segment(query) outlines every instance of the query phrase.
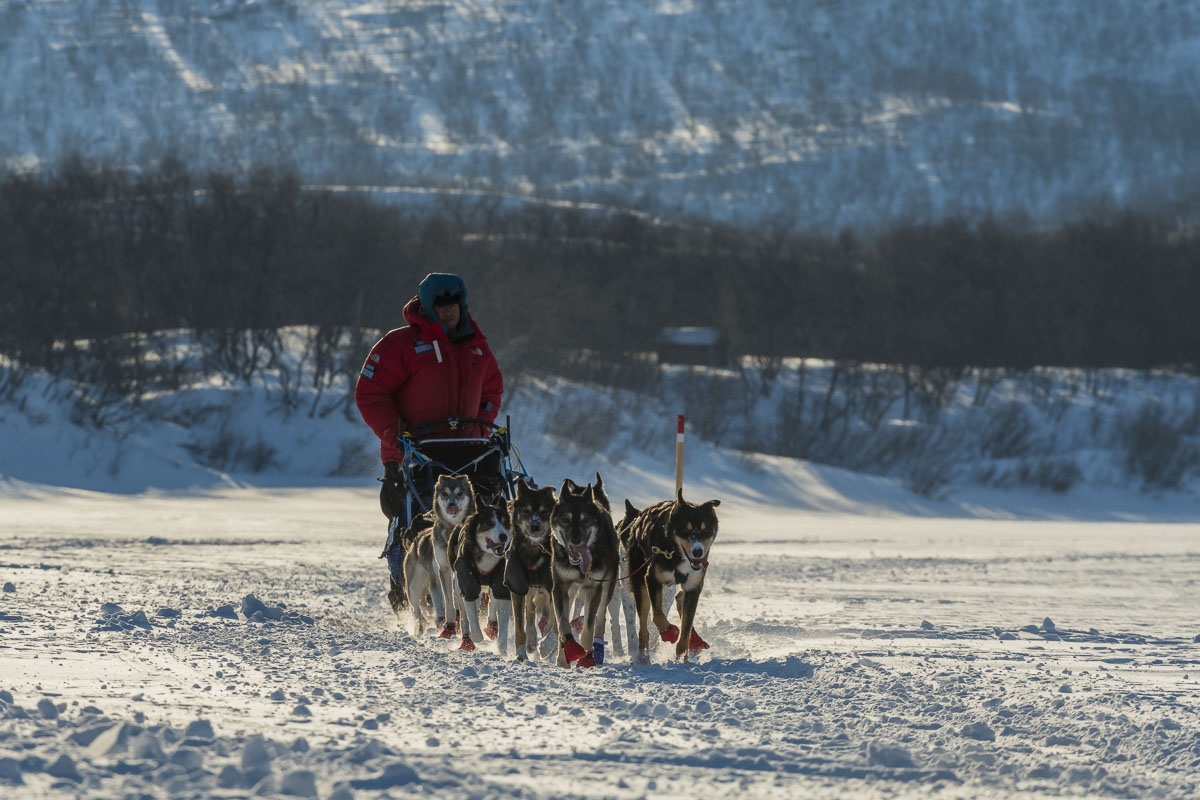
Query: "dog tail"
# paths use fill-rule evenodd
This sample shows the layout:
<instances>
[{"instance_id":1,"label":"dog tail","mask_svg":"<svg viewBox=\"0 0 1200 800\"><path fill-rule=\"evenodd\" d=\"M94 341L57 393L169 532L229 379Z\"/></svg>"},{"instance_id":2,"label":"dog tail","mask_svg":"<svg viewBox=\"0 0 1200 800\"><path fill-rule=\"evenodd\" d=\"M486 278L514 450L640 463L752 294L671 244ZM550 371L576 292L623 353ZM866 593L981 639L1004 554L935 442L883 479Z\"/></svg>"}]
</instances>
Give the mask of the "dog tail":
<instances>
[{"instance_id":1,"label":"dog tail","mask_svg":"<svg viewBox=\"0 0 1200 800\"><path fill-rule=\"evenodd\" d=\"M389 571L389 583L388 600L394 612L398 613L409 606L404 563L407 553L398 536L397 541L387 552Z\"/></svg>"},{"instance_id":2,"label":"dog tail","mask_svg":"<svg viewBox=\"0 0 1200 800\"><path fill-rule=\"evenodd\" d=\"M394 576L390 580L390 586L388 594L388 600L394 612L398 613L408 607L409 603L403 570L401 570L398 581Z\"/></svg>"}]
</instances>

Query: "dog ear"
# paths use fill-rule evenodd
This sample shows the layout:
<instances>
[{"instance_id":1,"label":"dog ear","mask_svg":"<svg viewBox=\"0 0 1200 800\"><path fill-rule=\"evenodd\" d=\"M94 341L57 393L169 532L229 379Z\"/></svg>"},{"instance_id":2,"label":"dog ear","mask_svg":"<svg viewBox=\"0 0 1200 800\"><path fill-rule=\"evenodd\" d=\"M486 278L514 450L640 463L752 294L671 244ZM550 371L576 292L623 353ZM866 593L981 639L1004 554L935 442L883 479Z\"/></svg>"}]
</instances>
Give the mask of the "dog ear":
<instances>
[{"instance_id":1,"label":"dog ear","mask_svg":"<svg viewBox=\"0 0 1200 800\"><path fill-rule=\"evenodd\" d=\"M572 494L573 481L569 478L564 478L562 485L559 491L559 496L564 498Z\"/></svg>"},{"instance_id":2,"label":"dog ear","mask_svg":"<svg viewBox=\"0 0 1200 800\"><path fill-rule=\"evenodd\" d=\"M641 512L632 504L628 498L625 501L625 510L626 518L632 518L638 516Z\"/></svg>"},{"instance_id":3,"label":"dog ear","mask_svg":"<svg viewBox=\"0 0 1200 800\"><path fill-rule=\"evenodd\" d=\"M589 486L590 493L592 501L607 511L611 511L611 505L608 497L603 487L603 482L601 476L597 473L597 482Z\"/></svg>"},{"instance_id":4,"label":"dog ear","mask_svg":"<svg viewBox=\"0 0 1200 800\"><path fill-rule=\"evenodd\" d=\"M679 487L676 492L674 503L678 506L682 506L686 505L686 504L683 498L682 487Z\"/></svg>"},{"instance_id":5,"label":"dog ear","mask_svg":"<svg viewBox=\"0 0 1200 800\"><path fill-rule=\"evenodd\" d=\"M702 504L710 509L718 507L722 502L718 499L713 499Z\"/></svg>"},{"instance_id":6,"label":"dog ear","mask_svg":"<svg viewBox=\"0 0 1200 800\"><path fill-rule=\"evenodd\" d=\"M530 488L523 477L516 482L515 497L519 498L528 491L530 491Z\"/></svg>"}]
</instances>

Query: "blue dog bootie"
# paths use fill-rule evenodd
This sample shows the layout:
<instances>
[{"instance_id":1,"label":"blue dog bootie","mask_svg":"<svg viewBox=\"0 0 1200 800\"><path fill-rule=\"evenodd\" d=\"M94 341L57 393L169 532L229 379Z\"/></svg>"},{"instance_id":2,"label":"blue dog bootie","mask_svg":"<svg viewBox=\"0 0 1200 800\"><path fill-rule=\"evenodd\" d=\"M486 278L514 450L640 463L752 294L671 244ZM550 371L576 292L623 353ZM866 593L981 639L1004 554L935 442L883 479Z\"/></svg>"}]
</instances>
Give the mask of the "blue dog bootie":
<instances>
[{"instance_id":1,"label":"blue dog bootie","mask_svg":"<svg viewBox=\"0 0 1200 800\"><path fill-rule=\"evenodd\" d=\"M592 651L593 659L596 665L602 665L604 662L606 641L601 637L598 636L593 638L593 647Z\"/></svg>"}]
</instances>

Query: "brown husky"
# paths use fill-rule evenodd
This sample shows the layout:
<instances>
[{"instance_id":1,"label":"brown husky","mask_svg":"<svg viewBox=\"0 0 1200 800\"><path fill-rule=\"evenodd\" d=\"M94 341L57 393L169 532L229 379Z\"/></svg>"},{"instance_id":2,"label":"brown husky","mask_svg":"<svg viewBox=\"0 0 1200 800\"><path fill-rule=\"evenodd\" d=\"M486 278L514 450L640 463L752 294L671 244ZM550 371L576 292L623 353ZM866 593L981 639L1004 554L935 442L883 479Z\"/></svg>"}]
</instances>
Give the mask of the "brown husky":
<instances>
[{"instance_id":1,"label":"brown husky","mask_svg":"<svg viewBox=\"0 0 1200 800\"><path fill-rule=\"evenodd\" d=\"M597 482L582 489L568 479L563 483L550 518L552 537L551 556L552 599L560 645L557 662L561 666L593 666L603 663L606 612L615 587L620 560L618 543L601 478L597 474ZM570 599L577 591L584 599L583 642L592 646L590 652L574 640L570 623Z\"/></svg>"},{"instance_id":2,"label":"brown husky","mask_svg":"<svg viewBox=\"0 0 1200 800\"><path fill-rule=\"evenodd\" d=\"M629 558L629 583L638 613L638 659L642 664L649 661L648 617L652 617L662 640L676 643L676 659L685 660L689 654L709 647L694 629L695 614L708 566L708 557L719 526L715 508L721 503L715 499L696 505L686 502L679 490L674 501L661 502L639 513L626 500L626 514L617 532ZM663 586L671 584L679 585L676 603L680 618L679 629L669 623L663 611Z\"/></svg>"}]
</instances>

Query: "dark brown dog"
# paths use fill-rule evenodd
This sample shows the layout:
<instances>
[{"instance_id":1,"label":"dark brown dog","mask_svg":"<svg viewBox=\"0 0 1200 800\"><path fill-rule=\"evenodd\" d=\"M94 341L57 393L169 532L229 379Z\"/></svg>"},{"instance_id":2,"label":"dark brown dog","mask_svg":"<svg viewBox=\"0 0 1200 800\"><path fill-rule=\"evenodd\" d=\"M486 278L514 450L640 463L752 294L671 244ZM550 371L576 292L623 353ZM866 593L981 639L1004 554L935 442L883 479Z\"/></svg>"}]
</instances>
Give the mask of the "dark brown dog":
<instances>
[{"instance_id":1,"label":"dark brown dog","mask_svg":"<svg viewBox=\"0 0 1200 800\"><path fill-rule=\"evenodd\" d=\"M620 559L618 542L601 480L597 474L597 483L582 489L568 479L563 483L550 518L552 536L551 561L553 606L560 642L558 665L594 666L603 662L604 652L602 635L606 626L607 607L614 591ZM577 592L584 598L584 613L581 644L575 641L570 625L570 598ZM583 646L591 646L590 652Z\"/></svg>"},{"instance_id":2,"label":"dark brown dog","mask_svg":"<svg viewBox=\"0 0 1200 800\"><path fill-rule=\"evenodd\" d=\"M530 488L523 480L518 482L515 497L507 503L512 529L512 542L508 551L504 583L512 593L512 606L515 623L515 646L517 660L524 661L528 656L528 641L538 642L538 632L535 618L538 609L549 610L552 586L550 557L550 519L555 503L554 487Z\"/></svg>"},{"instance_id":3,"label":"dark brown dog","mask_svg":"<svg viewBox=\"0 0 1200 800\"><path fill-rule=\"evenodd\" d=\"M626 515L616 531L629 559L629 582L638 613L638 662L649 663L648 617L652 617L661 639L676 643L676 659L686 660L688 653L708 648L707 644L694 629L695 614L708 566L708 557L718 529L716 510L721 501L714 499L697 506L686 502L679 490L674 501L664 501L639 512L626 500ZM680 588L675 600L680 617L680 629L670 624L663 611L662 593L664 585L677 584Z\"/></svg>"}]
</instances>

